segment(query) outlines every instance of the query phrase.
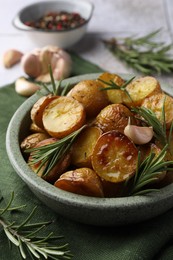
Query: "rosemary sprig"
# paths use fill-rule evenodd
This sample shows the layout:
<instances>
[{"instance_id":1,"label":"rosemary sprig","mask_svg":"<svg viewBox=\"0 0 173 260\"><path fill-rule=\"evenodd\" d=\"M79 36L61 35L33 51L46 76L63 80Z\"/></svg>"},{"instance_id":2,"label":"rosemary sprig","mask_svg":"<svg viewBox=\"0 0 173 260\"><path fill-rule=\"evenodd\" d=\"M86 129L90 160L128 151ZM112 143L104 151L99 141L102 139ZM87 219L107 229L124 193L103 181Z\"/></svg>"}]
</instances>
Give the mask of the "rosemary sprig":
<instances>
[{"instance_id":1,"label":"rosemary sprig","mask_svg":"<svg viewBox=\"0 0 173 260\"><path fill-rule=\"evenodd\" d=\"M159 176L163 174L164 171L172 170L171 166L173 166L173 161L164 161L165 156L167 152L168 145L166 145L162 151L157 156L152 152L147 156L145 160L141 162L140 153L140 151L138 155L138 164L137 168L132 184L129 194L130 196L135 195L142 195L155 191L159 191L159 189L150 188L149 189L147 185L152 183L157 180L158 180Z\"/></svg>"},{"instance_id":2,"label":"rosemary sprig","mask_svg":"<svg viewBox=\"0 0 173 260\"><path fill-rule=\"evenodd\" d=\"M164 146L168 144L169 145L170 140L170 135L168 138L166 132L165 116L164 107L163 105L162 113L163 123L158 119L153 111L147 108L143 107L136 107L132 108L132 111L136 113L144 119L144 120L148 125L153 127L154 135L155 138ZM170 134L171 136L171 132L170 130ZM171 128L172 130L172 127Z\"/></svg>"},{"instance_id":3,"label":"rosemary sprig","mask_svg":"<svg viewBox=\"0 0 173 260\"><path fill-rule=\"evenodd\" d=\"M26 259L27 255L31 255L31 259L38 259L42 258L47 259L47 258L56 260L65 259L71 259L72 255L68 249L68 244L62 245L56 245L56 241L63 237L58 236L54 236L53 231L44 237L36 236L39 232L43 230L43 229L52 222L30 223L30 222L35 212L36 206L32 211L26 219L21 223L17 225L15 222L10 222L3 217L7 211L11 211L13 209L17 210L21 208L21 206L15 207L10 208L12 203L14 199L14 193L12 193L10 201L4 209L0 209L0 224L3 228L4 232L10 243L18 247L20 254L22 259Z\"/></svg>"},{"instance_id":4,"label":"rosemary sprig","mask_svg":"<svg viewBox=\"0 0 173 260\"><path fill-rule=\"evenodd\" d=\"M79 129L65 137L61 139L54 143L49 144L44 146L38 147L33 148L25 150L26 153L32 153L32 159L30 163L31 164L36 164L39 162L41 162L37 172L39 172L43 165L45 166L44 171L43 169L42 176L43 176L47 175L51 170L63 157L70 148L73 143L75 139L78 135L86 126L86 124Z\"/></svg>"},{"instance_id":5,"label":"rosemary sprig","mask_svg":"<svg viewBox=\"0 0 173 260\"><path fill-rule=\"evenodd\" d=\"M108 81L108 82L101 79L97 79L100 81L105 84L109 86L110 87L102 88L101 87L101 91L110 90L115 90L113 89L117 90L121 90L125 92L125 93L129 98L131 101L131 97L126 89L127 85L131 83L135 77L135 76L126 81L125 82L122 86L118 86L113 80Z\"/></svg>"},{"instance_id":6,"label":"rosemary sprig","mask_svg":"<svg viewBox=\"0 0 173 260\"><path fill-rule=\"evenodd\" d=\"M121 60L125 61L125 63L141 73L145 74L149 74L158 73L158 74L165 73L171 73L173 70L173 58L169 55L173 45L166 45L162 42L156 42L152 39L158 34L160 30L157 30L153 32L146 35L142 37L127 37L120 39L113 38L109 40L103 40L103 42L108 49L116 56Z\"/></svg>"},{"instance_id":7,"label":"rosemary sprig","mask_svg":"<svg viewBox=\"0 0 173 260\"><path fill-rule=\"evenodd\" d=\"M65 96L69 90L69 84L65 85L67 86L62 87L62 82L61 80L57 81L55 81L55 78L54 80L52 69L50 65L49 66L49 72L51 80L51 83L49 83L37 82L37 83L40 87L41 89L38 93L40 94L42 89L47 90L45 91L49 94L51 94L55 96Z\"/></svg>"}]
</instances>

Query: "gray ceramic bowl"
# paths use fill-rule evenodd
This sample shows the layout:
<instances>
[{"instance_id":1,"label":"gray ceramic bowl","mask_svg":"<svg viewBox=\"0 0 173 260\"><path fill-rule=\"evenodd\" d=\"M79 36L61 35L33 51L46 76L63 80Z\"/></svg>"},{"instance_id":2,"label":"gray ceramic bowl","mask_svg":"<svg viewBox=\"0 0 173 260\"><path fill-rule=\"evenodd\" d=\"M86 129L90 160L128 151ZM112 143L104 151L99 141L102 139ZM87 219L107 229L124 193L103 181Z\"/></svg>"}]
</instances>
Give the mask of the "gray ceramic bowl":
<instances>
[{"instance_id":1,"label":"gray ceramic bowl","mask_svg":"<svg viewBox=\"0 0 173 260\"><path fill-rule=\"evenodd\" d=\"M78 42L84 35L87 29L88 24L92 16L93 10L93 4L86 0L79 1L77 0L58 0L54 1L44 1L35 3L27 6L21 9L15 17L13 21L13 25L20 31L25 33L29 40L37 46L35 47L43 47L47 45L55 45L62 48L66 48ZM39 29L31 28L30 26L26 26L25 23L27 21L31 21L36 20L44 15L48 12L57 12L62 11L75 12L80 14L86 21L85 23L75 28L63 31L46 31Z\"/></svg>"},{"instance_id":2,"label":"gray ceramic bowl","mask_svg":"<svg viewBox=\"0 0 173 260\"><path fill-rule=\"evenodd\" d=\"M155 193L145 196L136 196L120 198L97 198L78 195L61 190L48 183L33 173L26 163L21 153L19 145L20 141L27 135L28 128L30 124L30 109L39 97L35 94L24 102L14 114L8 127L6 139L6 146L8 155L11 163L17 173L33 192L42 202L55 211L60 214L75 221L88 224L105 226L122 225L138 222L152 218L165 212L173 206L173 183L161 189L160 192ZM64 80L63 82L64 86L69 83L73 85L84 79L93 79L97 78L99 74L89 74L87 75L79 76ZM161 87L171 94L171 89L163 86Z\"/></svg>"}]
</instances>

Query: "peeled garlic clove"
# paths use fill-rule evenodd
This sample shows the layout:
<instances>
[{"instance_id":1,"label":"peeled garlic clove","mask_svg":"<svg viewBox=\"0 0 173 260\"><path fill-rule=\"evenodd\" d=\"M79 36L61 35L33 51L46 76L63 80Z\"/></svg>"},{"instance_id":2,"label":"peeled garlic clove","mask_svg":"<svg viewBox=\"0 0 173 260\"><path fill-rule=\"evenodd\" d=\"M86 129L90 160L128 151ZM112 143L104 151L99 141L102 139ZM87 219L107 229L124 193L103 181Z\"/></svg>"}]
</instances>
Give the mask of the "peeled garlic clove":
<instances>
[{"instance_id":1,"label":"peeled garlic clove","mask_svg":"<svg viewBox=\"0 0 173 260\"><path fill-rule=\"evenodd\" d=\"M41 64L39 58L39 54L29 53L28 53L24 55L21 60L21 64L25 73L29 76L34 78L38 77L41 73L42 67L41 69Z\"/></svg>"},{"instance_id":2,"label":"peeled garlic clove","mask_svg":"<svg viewBox=\"0 0 173 260\"><path fill-rule=\"evenodd\" d=\"M133 125L127 125L124 130L124 134L136 144L145 144L149 142L150 142L153 137L154 134L153 129L152 127L144 127Z\"/></svg>"},{"instance_id":3,"label":"peeled garlic clove","mask_svg":"<svg viewBox=\"0 0 173 260\"><path fill-rule=\"evenodd\" d=\"M27 80L23 77L19 78L18 78L15 83L15 89L17 93L23 96L29 97L30 96L34 94L39 88L39 86L34 83Z\"/></svg>"},{"instance_id":4,"label":"peeled garlic clove","mask_svg":"<svg viewBox=\"0 0 173 260\"><path fill-rule=\"evenodd\" d=\"M23 53L19 51L14 49L9 49L11 50L6 51L3 56L3 61L4 67L9 68L16 64L20 61L22 56L23 56Z\"/></svg>"}]
</instances>

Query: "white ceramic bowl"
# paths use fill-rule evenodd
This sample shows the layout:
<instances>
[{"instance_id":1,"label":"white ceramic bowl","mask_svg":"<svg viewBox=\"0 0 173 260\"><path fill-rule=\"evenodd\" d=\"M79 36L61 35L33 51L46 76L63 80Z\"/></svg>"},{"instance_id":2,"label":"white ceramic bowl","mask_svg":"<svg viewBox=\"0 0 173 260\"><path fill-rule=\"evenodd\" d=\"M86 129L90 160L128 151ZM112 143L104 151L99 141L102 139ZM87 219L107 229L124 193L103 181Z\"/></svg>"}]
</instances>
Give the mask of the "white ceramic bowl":
<instances>
[{"instance_id":1,"label":"white ceramic bowl","mask_svg":"<svg viewBox=\"0 0 173 260\"><path fill-rule=\"evenodd\" d=\"M86 32L88 24L92 16L94 5L86 0L78 1L80 0L57 0L55 1L45 1L39 2L29 5L25 7L21 10L19 12L13 20L13 24L18 30L23 31L36 46L37 47L43 47L47 45L55 45L62 48L67 48L78 42L82 38ZM80 13L79 14L86 20L84 24L72 29L61 31L47 31L39 29L32 28L29 26L25 25L25 21L31 21L36 20L41 17L46 13L51 11L56 12L63 11Z\"/></svg>"},{"instance_id":2,"label":"white ceramic bowl","mask_svg":"<svg viewBox=\"0 0 173 260\"><path fill-rule=\"evenodd\" d=\"M59 189L40 178L31 170L25 161L20 150L20 142L26 136L31 122L30 115L30 110L34 103L38 100L39 96L35 94L24 102L14 114L8 127L6 141L7 152L12 165L17 173L29 187L33 192L42 202L55 211L64 216L73 220L83 223L95 225L108 226L121 225L139 222L152 218L161 214L173 207L173 183L161 189L160 192L154 192L144 196L136 196L116 198L97 198L84 196L75 194L65 191ZM89 74L87 75L79 76L67 79L62 82L65 87L68 84L73 85L84 79L96 79L99 74ZM161 87L170 95L173 91L166 86ZM129 75L128 77L125 79L129 79Z\"/></svg>"}]
</instances>

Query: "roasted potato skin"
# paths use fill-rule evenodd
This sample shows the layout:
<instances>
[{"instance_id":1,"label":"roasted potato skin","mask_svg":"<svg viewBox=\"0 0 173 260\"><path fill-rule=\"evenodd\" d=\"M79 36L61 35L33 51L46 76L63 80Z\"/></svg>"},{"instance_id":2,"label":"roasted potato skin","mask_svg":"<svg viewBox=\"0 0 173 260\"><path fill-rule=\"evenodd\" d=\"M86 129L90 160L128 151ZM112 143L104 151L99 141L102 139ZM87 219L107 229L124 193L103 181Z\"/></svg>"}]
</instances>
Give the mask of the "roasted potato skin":
<instances>
[{"instance_id":1,"label":"roasted potato skin","mask_svg":"<svg viewBox=\"0 0 173 260\"><path fill-rule=\"evenodd\" d=\"M43 165L39 172L37 173L39 166L40 168L41 160L40 162L36 164L32 164L32 157L34 152L31 152L28 161L28 163L31 169L40 177L46 181L53 184L68 167L69 166L71 161L71 157L70 153L65 154L61 159L47 175L43 175L43 170L45 169L46 165L47 164ZM58 139L54 138L49 138L39 142L35 147L39 147L43 146L56 142L58 142Z\"/></svg>"},{"instance_id":2,"label":"roasted potato skin","mask_svg":"<svg viewBox=\"0 0 173 260\"><path fill-rule=\"evenodd\" d=\"M140 106L145 98L146 98L153 95L154 94L163 92L162 91L160 85L156 78L149 76L144 76L146 77L141 77L133 80L132 82L127 85L126 90L128 92L129 96L124 94L123 99L124 97L123 102L126 106L131 107ZM128 97L130 96L131 98Z\"/></svg>"},{"instance_id":3,"label":"roasted potato skin","mask_svg":"<svg viewBox=\"0 0 173 260\"><path fill-rule=\"evenodd\" d=\"M138 151L136 147L132 141L128 139L125 135L117 131L113 130L105 133L98 139L93 151L92 160L92 166L95 172L103 179L110 182L116 182L114 183L122 182L130 178L134 175L137 166L138 156Z\"/></svg>"},{"instance_id":4,"label":"roasted potato skin","mask_svg":"<svg viewBox=\"0 0 173 260\"><path fill-rule=\"evenodd\" d=\"M98 138L101 136L102 132L100 128L92 126L90 126L88 127L82 131L75 141L72 147L72 153L71 151L72 156L71 161L74 166L79 167L87 167L91 168L91 158L95 144L96 144Z\"/></svg>"},{"instance_id":5,"label":"roasted potato skin","mask_svg":"<svg viewBox=\"0 0 173 260\"><path fill-rule=\"evenodd\" d=\"M111 104L102 109L101 111L97 116L95 121L95 125L100 128L103 132L107 132L112 130L116 130L122 133L124 133L124 129L127 125L130 119L131 124L136 124L136 121L131 111L126 107L122 104Z\"/></svg>"},{"instance_id":6,"label":"roasted potato skin","mask_svg":"<svg viewBox=\"0 0 173 260\"><path fill-rule=\"evenodd\" d=\"M58 180L54 183L55 186L63 190L82 195L96 197L102 197L104 196L103 191L102 184L99 178L95 172L92 169L88 168L77 168L79 169L69 171L62 174Z\"/></svg>"},{"instance_id":7,"label":"roasted potato skin","mask_svg":"<svg viewBox=\"0 0 173 260\"><path fill-rule=\"evenodd\" d=\"M105 91L101 91L101 88L103 88L102 84L99 82L95 80L85 80L80 82L71 89L67 96L69 96L79 101L84 107L85 108L87 117L90 118L95 117L100 111L103 108L109 104L109 101L107 95Z\"/></svg>"},{"instance_id":8,"label":"roasted potato skin","mask_svg":"<svg viewBox=\"0 0 173 260\"><path fill-rule=\"evenodd\" d=\"M44 133L34 133L32 134L31 134L28 136L22 141L20 146L22 150L23 151L27 149L30 149L34 147L41 141L49 138L50 136L48 134Z\"/></svg>"},{"instance_id":9,"label":"roasted potato skin","mask_svg":"<svg viewBox=\"0 0 173 260\"><path fill-rule=\"evenodd\" d=\"M46 96L44 96L42 97L38 99L38 100L34 105L31 110L31 119L35 125L42 129L44 129L43 123L42 120L43 113L46 106L53 100L59 97L57 96L55 96L51 94L50 94Z\"/></svg>"},{"instance_id":10,"label":"roasted potato skin","mask_svg":"<svg viewBox=\"0 0 173 260\"><path fill-rule=\"evenodd\" d=\"M151 96L145 99L141 105L142 106L153 111L158 119L161 121L159 122L163 122L163 114L162 116L163 106L164 108L165 116L166 128L169 129L173 120L173 98L164 93L158 93L156 94Z\"/></svg>"},{"instance_id":11,"label":"roasted potato skin","mask_svg":"<svg viewBox=\"0 0 173 260\"><path fill-rule=\"evenodd\" d=\"M98 81L102 83L103 88L108 88L109 86L108 84L101 82L103 81L109 83L112 81L118 86L121 87L125 82L119 75L107 72L103 72L98 78ZM105 91L107 94L108 98L111 103L123 103L124 96L125 94L123 90L119 89L113 89L111 90L105 90Z\"/></svg>"}]
</instances>

